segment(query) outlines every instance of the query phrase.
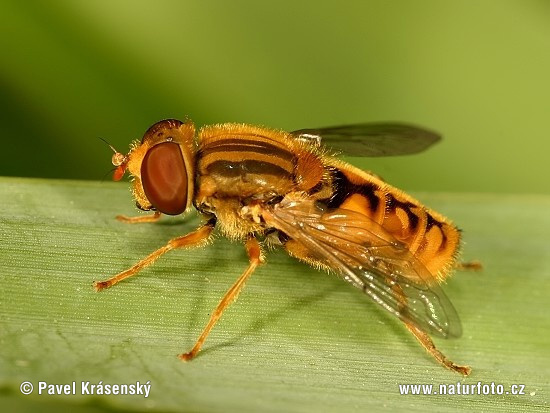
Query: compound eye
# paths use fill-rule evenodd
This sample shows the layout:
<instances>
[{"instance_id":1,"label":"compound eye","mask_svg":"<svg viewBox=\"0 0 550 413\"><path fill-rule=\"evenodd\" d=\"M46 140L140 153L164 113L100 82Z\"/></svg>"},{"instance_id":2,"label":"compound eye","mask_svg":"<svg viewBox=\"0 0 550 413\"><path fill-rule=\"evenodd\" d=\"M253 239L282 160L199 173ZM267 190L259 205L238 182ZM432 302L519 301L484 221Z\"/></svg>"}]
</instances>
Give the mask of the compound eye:
<instances>
[{"instance_id":1,"label":"compound eye","mask_svg":"<svg viewBox=\"0 0 550 413\"><path fill-rule=\"evenodd\" d=\"M170 215L176 215L180 214L185 210L187 205L188 179L187 173L181 151L178 144L171 142L165 142L154 146L147 152L143 159L141 167L141 176L143 188L146 196L156 210L162 213Z\"/></svg>"}]
</instances>

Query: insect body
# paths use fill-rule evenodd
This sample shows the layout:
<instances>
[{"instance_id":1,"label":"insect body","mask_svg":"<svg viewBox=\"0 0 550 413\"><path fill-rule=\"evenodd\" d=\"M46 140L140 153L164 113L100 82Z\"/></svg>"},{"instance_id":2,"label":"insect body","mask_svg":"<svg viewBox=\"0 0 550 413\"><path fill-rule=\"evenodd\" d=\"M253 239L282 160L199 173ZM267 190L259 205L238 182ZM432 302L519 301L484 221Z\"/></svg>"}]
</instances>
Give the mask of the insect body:
<instances>
[{"instance_id":1,"label":"insect body","mask_svg":"<svg viewBox=\"0 0 550 413\"><path fill-rule=\"evenodd\" d=\"M249 258L249 266L222 299L193 348L179 357L187 361L197 354L210 331L225 309L237 296L248 278L263 261L262 245L279 245L291 255L315 267L329 270L363 291L382 307L399 318L427 350L444 366L466 375L471 371L469 367L456 365L437 350L428 333L444 337L458 337L461 333L460 322L454 308L439 286L454 266L460 238L458 229L444 217L372 174L354 167L328 154L322 143L359 155L376 156L417 152L439 140L438 136L426 130L402 124L365 124L331 128L302 130L290 133L242 124L223 124L203 127L196 138L192 122L165 120L152 126L125 156L115 151L112 162L117 168L113 179L119 180L127 170L133 177L133 194L139 209L155 211L154 215L133 218L118 217L125 222L149 222L158 220L162 214L179 215L194 206L204 218L204 224L192 233L173 239L131 268L105 281L94 283L97 290L104 289L134 274L171 249L205 245L216 225L226 237L244 241Z\"/></svg>"}]
</instances>

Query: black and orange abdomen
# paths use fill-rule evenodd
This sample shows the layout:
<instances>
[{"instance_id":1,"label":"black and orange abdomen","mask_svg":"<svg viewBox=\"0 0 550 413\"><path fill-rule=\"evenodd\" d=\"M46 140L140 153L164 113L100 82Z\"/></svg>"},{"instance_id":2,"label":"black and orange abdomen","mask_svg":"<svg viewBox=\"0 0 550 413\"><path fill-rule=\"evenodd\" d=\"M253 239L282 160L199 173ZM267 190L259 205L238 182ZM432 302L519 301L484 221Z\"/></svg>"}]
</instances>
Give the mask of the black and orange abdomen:
<instances>
[{"instance_id":1,"label":"black and orange abdomen","mask_svg":"<svg viewBox=\"0 0 550 413\"><path fill-rule=\"evenodd\" d=\"M336 160L332 169L332 183L333 195L327 202L329 207L353 210L366 215L380 225L398 240L405 243L409 249L440 282L446 277L454 265L460 244L460 232L450 221L440 214L425 207L418 201L386 183L378 178L348 164Z\"/></svg>"}]
</instances>

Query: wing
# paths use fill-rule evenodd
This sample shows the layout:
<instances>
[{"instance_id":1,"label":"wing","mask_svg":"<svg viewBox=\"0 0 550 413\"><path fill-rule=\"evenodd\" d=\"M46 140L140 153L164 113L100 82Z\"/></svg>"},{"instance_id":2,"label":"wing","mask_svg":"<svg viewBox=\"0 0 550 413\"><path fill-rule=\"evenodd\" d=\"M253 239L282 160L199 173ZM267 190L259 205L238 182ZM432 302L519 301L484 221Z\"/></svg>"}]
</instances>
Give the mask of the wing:
<instances>
[{"instance_id":1,"label":"wing","mask_svg":"<svg viewBox=\"0 0 550 413\"><path fill-rule=\"evenodd\" d=\"M378 224L362 214L350 210L338 209L326 210L309 199L295 201L284 201L268 210L264 210L262 215L268 225L273 226L304 246L312 255L337 273L345 280L363 291L382 307L405 322L414 325L423 331L444 337L444 338L461 336L461 324L455 309L438 284L422 263L411 253L405 245L394 238Z\"/></svg>"},{"instance_id":2,"label":"wing","mask_svg":"<svg viewBox=\"0 0 550 413\"><path fill-rule=\"evenodd\" d=\"M321 143L337 150L346 155L374 157L404 155L421 152L440 140L440 135L426 129L411 125L398 123L367 123L361 124L313 129L303 129L291 132L297 139L311 141L317 144Z\"/></svg>"}]
</instances>

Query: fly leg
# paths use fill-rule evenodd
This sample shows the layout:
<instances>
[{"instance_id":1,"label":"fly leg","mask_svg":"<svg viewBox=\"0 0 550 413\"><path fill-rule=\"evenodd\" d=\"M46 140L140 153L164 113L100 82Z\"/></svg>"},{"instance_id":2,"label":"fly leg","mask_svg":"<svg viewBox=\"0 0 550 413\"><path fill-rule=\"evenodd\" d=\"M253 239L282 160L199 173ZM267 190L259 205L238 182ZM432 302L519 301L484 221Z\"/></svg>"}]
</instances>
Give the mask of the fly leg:
<instances>
[{"instance_id":1,"label":"fly leg","mask_svg":"<svg viewBox=\"0 0 550 413\"><path fill-rule=\"evenodd\" d=\"M246 249L249 259L249 266L229 289L221 300L216 308L212 313L206 326L193 347L189 352L181 354L177 357L184 361L188 361L195 357L200 350L203 344L210 332L225 310L230 304L236 300L245 283L257 267L259 265L264 262L259 243L255 238L251 237L246 242Z\"/></svg>"},{"instance_id":2,"label":"fly leg","mask_svg":"<svg viewBox=\"0 0 550 413\"><path fill-rule=\"evenodd\" d=\"M164 246L155 251L130 268L118 274L107 280L94 282L94 288L98 291L108 288L121 281L134 275L147 266L153 263L160 257L171 250L189 247L197 247L206 243L212 232L216 223L216 219L212 218L205 224L194 231L186 235L172 239Z\"/></svg>"},{"instance_id":3,"label":"fly leg","mask_svg":"<svg viewBox=\"0 0 550 413\"><path fill-rule=\"evenodd\" d=\"M161 212L155 211L153 215L138 216L134 217L130 217L123 215L118 215L117 214L116 219L122 222L129 223L144 223L155 222L159 220L161 216Z\"/></svg>"},{"instance_id":4,"label":"fly leg","mask_svg":"<svg viewBox=\"0 0 550 413\"><path fill-rule=\"evenodd\" d=\"M440 351L436 347L429 335L413 325L406 322L404 323L407 328L415 337L426 350L430 354L437 360L440 364L449 369L457 372L467 377L471 372L471 368L468 366L464 366L458 365L453 362L449 359Z\"/></svg>"},{"instance_id":5,"label":"fly leg","mask_svg":"<svg viewBox=\"0 0 550 413\"><path fill-rule=\"evenodd\" d=\"M474 271L479 271L483 269L481 262L477 260L472 260L474 261L460 262L455 263L455 267L457 270Z\"/></svg>"},{"instance_id":6,"label":"fly leg","mask_svg":"<svg viewBox=\"0 0 550 413\"><path fill-rule=\"evenodd\" d=\"M437 360L440 364L449 369L457 372L466 376L470 375L471 369L469 366L463 366L456 364L445 356L440 350L438 350L429 335L405 319L401 319L407 328L415 337L429 354ZM406 314L408 310L407 303L407 299L399 285L395 284L392 289L399 304L399 309L401 313Z\"/></svg>"}]
</instances>

